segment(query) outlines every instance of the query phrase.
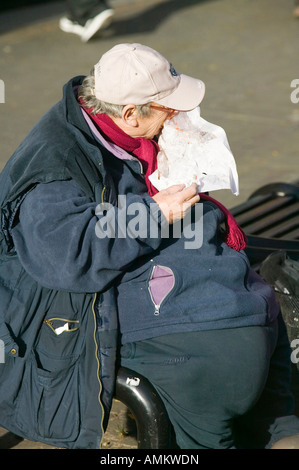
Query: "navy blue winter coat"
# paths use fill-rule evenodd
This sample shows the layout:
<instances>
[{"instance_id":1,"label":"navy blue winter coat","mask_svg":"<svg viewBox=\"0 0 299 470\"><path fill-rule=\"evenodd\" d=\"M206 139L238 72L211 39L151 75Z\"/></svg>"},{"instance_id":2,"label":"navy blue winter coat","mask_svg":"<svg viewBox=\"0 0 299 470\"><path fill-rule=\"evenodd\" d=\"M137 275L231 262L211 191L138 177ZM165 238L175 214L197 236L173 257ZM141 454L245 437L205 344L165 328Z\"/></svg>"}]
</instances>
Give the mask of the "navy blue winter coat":
<instances>
[{"instance_id":1,"label":"navy blue winter coat","mask_svg":"<svg viewBox=\"0 0 299 470\"><path fill-rule=\"evenodd\" d=\"M113 284L108 281L102 290L88 292L60 289L58 280L52 280L57 287L51 288L43 285L26 271L20 262L11 233L18 220L19 209L24 199L37 184L55 181L75 181L89 198L97 203L102 201L101 197L106 180L104 167L100 166L102 154L93 141L73 94L73 86L80 84L83 77L78 77L65 86L63 98L39 121L9 160L0 177L1 228L0 235L0 338L5 347L4 362L0 363L0 425L20 436L61 447L72 448L98 448L101 444L104 430L106 426L114 390L116 345L118 328ZM105 194L113 199L113 188L110 184Z\"/></svg>"}]
</instances>

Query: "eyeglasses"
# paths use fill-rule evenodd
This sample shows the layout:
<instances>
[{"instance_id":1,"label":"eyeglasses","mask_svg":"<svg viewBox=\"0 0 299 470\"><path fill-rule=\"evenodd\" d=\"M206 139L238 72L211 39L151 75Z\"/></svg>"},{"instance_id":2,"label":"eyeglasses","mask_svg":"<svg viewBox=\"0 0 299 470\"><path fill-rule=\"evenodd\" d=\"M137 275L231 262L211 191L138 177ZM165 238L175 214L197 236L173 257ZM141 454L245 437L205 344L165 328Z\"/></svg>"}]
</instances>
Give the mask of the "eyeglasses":
<instances>
[{"instance_id":1,"label":"eyeglasses","mask_svg":"<svg viewBox=\"0 0 299 470\"><path fill-rule=\"evenodd\" d=\"M171 118L177 114L178 114L178 111L170 108L154 104L151 104L151 108L157 110L162 111L167 113L169 118Z\"/></svg>"}]
</instances>

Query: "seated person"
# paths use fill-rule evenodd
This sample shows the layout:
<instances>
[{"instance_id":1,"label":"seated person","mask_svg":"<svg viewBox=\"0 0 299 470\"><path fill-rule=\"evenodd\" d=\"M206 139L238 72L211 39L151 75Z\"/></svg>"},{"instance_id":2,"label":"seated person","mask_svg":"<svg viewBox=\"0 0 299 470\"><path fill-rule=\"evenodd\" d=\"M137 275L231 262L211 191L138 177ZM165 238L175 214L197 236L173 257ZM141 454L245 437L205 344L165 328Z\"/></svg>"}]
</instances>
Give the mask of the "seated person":
<instances>
[{"instance_id":1,"label":"seated person","mask_svg":"<svg viewBox=\"0 0 299 470\"><path fill-rule=\"evenodd\" d=\"M286 332L272 288L252 270L245 253L245 236L221 205L204 194L199 195L196 185L176 185L158 192L148 178L155 171L158 149L157 138L165 121L172 118L176 112L194 110L203 99L205 88L202 81L178 73L166 59L151 48L138 44L119 44L103 55L90 76L73 78L65 85L63 99L47 113L28 135L1 174L2 231L0 275L3 300L0 317L8 329L6 343L13 340L19 347L19 357L9 357L3 367L0 390L6 387L6 395L0 404L1 425L12 428L15 416L11 403L18 400L18 377L22 377L22 387L34 403L49 374L56 374L52 386L61 398L46 426L54 440L68 447L95 446L103 434L97 419L103 411L105 420L111 405L115 334L119 334L119 363L146 376L162 398L175 432L177 444L181 449L268 448L299 448L299 420L293 413L293 398L290 392L290 351ZM62 398L70 392L80 400L81 422L76 432L70 430L73 419ZM26 411L19 408L17 423L27 422L27 434L46 439L38 431L45 423L36 411L32 429L26 420ZM56 363L59 347L63 358L68 358L67 374ZM200 231L200 243L187 247L186 243ZM79 352L76 363L71 361L70 348ZM95 371L102 385L92 383ZM65 319L63 325L56 326L57 317ZM43 402L48 410L46 393L43 389ZM227 234L222 228L224 222L228 230Z\"/></svg>"}]
</instances>

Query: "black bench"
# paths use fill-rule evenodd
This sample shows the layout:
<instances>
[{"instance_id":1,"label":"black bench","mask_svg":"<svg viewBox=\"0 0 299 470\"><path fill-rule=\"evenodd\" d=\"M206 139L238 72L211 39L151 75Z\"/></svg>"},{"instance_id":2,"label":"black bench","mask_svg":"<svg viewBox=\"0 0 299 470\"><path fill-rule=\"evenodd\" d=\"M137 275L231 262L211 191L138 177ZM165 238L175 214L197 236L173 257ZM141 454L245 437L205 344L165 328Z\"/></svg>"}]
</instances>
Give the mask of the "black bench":
<instances>
[{"instance_id":1,"label":"black bench","mask_svg":"<svg viewBox=\"0 0 299 470\"><path fill-rule=\"evenodd\" d=\"M299 260L299 181L293 184L275 183L264 186L253 193L246 202L232 209L231 212L248 237L248 245L246 252L253 267L257 270L261 262L271 253L278 250L285 250L290 257ZM162 401L154 388L147 379L132 371L121 367L117 374L115 398L129 408L135 419L137 432L137 447L143 449L160 449L175 448L175 443L173 439L172 428Z\"/></svg>"},{"instance_id":2,"label":"black bench","mask_svg":"<svg viewBox=\"0 0 299 470\"><path fill-rule=\"evenodd\" d=\"M252 266L260 264L271 252L279 250L285 250L287 254L294 259L299 259L299 181L292 184L280 183L273 183L262 187L253 193L246 202L231 209L231 212L248 237L248 247L245 249Z\"/></svg>"}]
</instances>

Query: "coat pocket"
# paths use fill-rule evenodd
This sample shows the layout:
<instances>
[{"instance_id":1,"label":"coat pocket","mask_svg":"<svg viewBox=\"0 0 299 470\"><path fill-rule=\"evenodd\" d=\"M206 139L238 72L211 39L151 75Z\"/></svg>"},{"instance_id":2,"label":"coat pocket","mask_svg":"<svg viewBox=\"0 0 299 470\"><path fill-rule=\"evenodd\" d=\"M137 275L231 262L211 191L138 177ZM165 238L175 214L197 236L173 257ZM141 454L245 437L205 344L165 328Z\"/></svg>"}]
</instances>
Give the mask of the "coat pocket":
<instances>
[{"instance_id":1,"label":"coat pocket","mask_svg":"<svg viewBox=\"0 0 299 470\"><path fill-rule=\"evenodd\" d=\"M72 441L76 439L79 433L80 416L79 363L80 351L78 323L60 318L45 320L41 329L39 339L26 362L24 374L17 401L17 421L20 428L30 438L51 442L57 440L62 441Z\"/></svg>"},{"instance_id":2,"label":"coat pocket","mask_svg":"<svg viewBox=\"0 0 299 470\"><path fill-rule=\"evenodd\" d=\"M152 270L151 275L149 280L148 289L152 303L154 304L155 309L154 314L159 316L161 306L164 301L173 289L175 285L175 277L173 272L171 268L164 266L159 265L155 265Z\"/></svg>"}]
</instances>

